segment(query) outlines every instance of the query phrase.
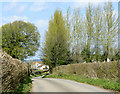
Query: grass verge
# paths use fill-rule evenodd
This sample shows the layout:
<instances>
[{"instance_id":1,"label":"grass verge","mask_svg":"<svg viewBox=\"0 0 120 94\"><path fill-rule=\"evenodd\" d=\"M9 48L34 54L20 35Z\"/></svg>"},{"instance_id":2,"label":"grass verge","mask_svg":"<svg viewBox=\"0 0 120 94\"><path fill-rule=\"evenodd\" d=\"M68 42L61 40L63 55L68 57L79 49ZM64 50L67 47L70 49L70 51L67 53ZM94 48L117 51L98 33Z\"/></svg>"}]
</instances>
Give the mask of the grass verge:
<instances>
[{"instance_id":1,"label":"grass verge","mask_svg":"<svg viewBox=\"0 0 120 94\"><path fill-rule=\"evenodd\" d=\"M52 74L45 77L48 78L62 78L72 80L83 83L85 83L96 86L102 87L102 88L111 90L116 91L120 91L120 84L117 82L109 80L99 79L86 78L78 75L64 75Z\"/></svg>"},{"instance_id":2,"label":"grass verge","mask_svg":"<svg viewBox=\"0 0 120 94\"><path fill-rule=\"evenodd\" d=\"M32 75L29 76L34 77L39 77L45 75L49 74L47 73L49 72L44 72L44 73Z\"/></svg>"},{"instance_id":3,"label":"grass verge","mask_svg":"<svg viewBox=\"0 0 120 94\"><path fill-rule=\"evenodd\" d=\"M38 77L43 75L41 74L37 74L33 75L29 75L32 77Z\"/></svg>"},{"instance_id":4,"label":"grass verge","mask_svg":"<svg viewBox=\"0 0 120 94\"><path fill-rule=\"evenodd\" d=\"M20 94L26 94L30 92L32 86L32 82L31 77L26 78L23 82L24 83L21 83L19 87L16 89L15 93Z\"/></svg>"}]
</instances>

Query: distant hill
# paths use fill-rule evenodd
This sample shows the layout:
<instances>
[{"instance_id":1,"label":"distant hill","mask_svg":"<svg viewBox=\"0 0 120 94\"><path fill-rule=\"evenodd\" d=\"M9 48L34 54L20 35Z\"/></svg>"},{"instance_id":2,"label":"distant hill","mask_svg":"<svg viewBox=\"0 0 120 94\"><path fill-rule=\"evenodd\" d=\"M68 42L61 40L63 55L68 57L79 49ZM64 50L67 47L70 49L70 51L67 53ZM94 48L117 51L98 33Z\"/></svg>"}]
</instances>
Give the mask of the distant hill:
<instances>
[{"instance_id":1,"label":"distant hill","mask_svg":"<svg viewBox=\"0 0 120 94\"><path fill-rule=\"evenodd\" d=\"M34 60L30 60L30 61L34 62L32 61L41 61L41 59L32 59ZM29 62L29 60L25 60L23 61L25 62Z\"/></svg>"},{"instance_id":2,"label":"distant hill","mask_svg":"<svg viewBox=\"0 0 120 94\"><path fill-rule=\"evenodd\" d=\"M35 60L31 60L34 61L41 61L41 59L33 59Z\"/></svg>"}]
</instances>

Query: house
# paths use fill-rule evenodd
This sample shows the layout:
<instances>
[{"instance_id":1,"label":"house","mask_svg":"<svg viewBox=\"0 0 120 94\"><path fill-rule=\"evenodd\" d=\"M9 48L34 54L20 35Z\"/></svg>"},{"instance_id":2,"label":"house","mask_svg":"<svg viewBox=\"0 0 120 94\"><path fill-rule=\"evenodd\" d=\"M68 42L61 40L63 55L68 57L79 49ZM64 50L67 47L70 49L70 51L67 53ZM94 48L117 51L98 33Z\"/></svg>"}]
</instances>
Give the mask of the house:
<instances>
[{"instance_id":1,"label":"house","mask_svg":"<svg viewBox=\"0 0 120 94\"><path fill-rule=\"evenodd\" d=\"M39 68L37 67L43 64L43 62L39 61L41 62L34 61L33 63L32 61L31 68L35 69Z\"/></svg>"},{"instance_id":2,"label":"house","mask_svg":"<svg viewBox=\"0 0 120 94\"><path fill-rule=\"evenodd\" d=\"M32 62L31 68L41 70L48 70L49 68L49 66L48 65L44 65L43 62L39 61L41 62L33 61L35 62Z\"/></svg>"},{"instance_id":3,"label":"house","mask_svg":"<svg viewBox=\"0 0 120 94\"><path fill-rule=\"evenodd\" d=\"M47 65L43 65L38 68L41 70L48 70L49 68L49 66Z\"/></svg>"},{"instance_id":4,"label":"house","mask_svg":"<svg viewBox=\"0 0 120 94\"><path fill-rule=\"evenodd\" d=\"M107 62L110 62L110 60L111 59L107 58Z\"/></svg>"}]
</instances>

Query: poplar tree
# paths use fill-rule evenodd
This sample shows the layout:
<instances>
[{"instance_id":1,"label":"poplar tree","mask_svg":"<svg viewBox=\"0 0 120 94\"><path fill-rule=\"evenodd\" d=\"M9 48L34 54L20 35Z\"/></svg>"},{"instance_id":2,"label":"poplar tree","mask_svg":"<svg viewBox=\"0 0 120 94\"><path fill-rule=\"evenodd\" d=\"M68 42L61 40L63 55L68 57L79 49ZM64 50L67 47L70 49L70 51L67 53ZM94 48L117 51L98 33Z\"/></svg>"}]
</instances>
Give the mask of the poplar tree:
<instances>
[{"instance_id":1,"label":"poplar tree","mask_svg":"<svg viewBox=\"0 0 120 94\"><path fill-rule=\"evenodd\" d=\"M72 48L72 41L73 43L72 34L72 24L71 19L72 21L71 16L71 8L69 6L67 9L67 13L65 17L65 25L67 32L68 40L67 38L68 42L68 49L70 49ZM71 51L69 50L67 53L67 59L66 64L71 63L72 63L73 59L72 58L72 49Z\"/></svg>"},{"instance_id":2,"label":"poplar tree","mask_svg":"<svg viewBox=\"0 0 120 94\"><path fill-rule=\"evenodd\" d=\"M87 38L87 42L86 45L83 50L82 53L81 53L84 58L85 61L88 62L92 62L92 57L91 48L92 44L91 46L91 41L93 37L94 27L94 10L91 4L89 2L88 8L86 10L86 17L84 21L85 21L85 26L87 35L86 40Z\"/></svg>"},{"instance_id":3,"label":"poplar tree","mask_svg":"<svg viewBox=\"0 0 120 94\"><path fill-rule=\"evenodd\" d=\"M112 5L112 3L110 2L108 2L104 4L103 19L103 32L102 30L103 34L102 36L103 38L103 45L104 55L104 59L107 60L107 58L110 58L110 54L112 54L111 50L110 49L115 47L117 45L117 41L118 37L117 39L118 35L117 37L118 33L117 35L118 31L118 17L116 17L116 13L115 15Z\"/></svg>"},{"instance_id":4,"label":"poplar tree","mask_svg":"<svg viewBox=\"0 0 120 94\"><path fill-rule=\"evenodd\" d=\"M58 10L56 10L54 14L54 17L50 19L52 20L49 21L49 27L47 32L46 33L46 38L43 51L43 60L44 60L46 64L48 64L50 68L50 72L52 72L52 68L53 68L58 65L63 65L69 63L67 62L68 58L68 55L67 57L69 50L69 45L68 47L69 43L68 45L69 36L68 32L65 26L65 22L62 15L62 12Z\"/></svg>"},{"instance_id":5,"label":"poplar tree","mask_svg":"<svg viewBox=\"0 0 120 94\"><path fill-rule=\"evenodd\" d=\"M101 53L101 47L100 49L101 45L101 40L102 32L101 34L102 26L102 13L100 9L100 6L98 6L95 10L94 20L94 24L95 28L94 29L94 33L92 34L94 34L93 38L95 38L93 40L94 44L93 42L94 46L95 58L96 62L97 61L100 59Z\"/></svg>"},{"instance_id":6,"label":"poplar tree","mask_svg":"<svg viewBox=\"0 0 120 94\"><path fill-rule=\"evenodd\" d=\"M81 58L80 57L82 56L80 56L82 49L82 48L84 44L83 42L84 40L83 25L83 20L80 14L80 9L76 9L75 11L74 9L72 20L72 31L73 45L73 59L75 63L80 63L81 62Z\"/></svg>"}]
</instances>

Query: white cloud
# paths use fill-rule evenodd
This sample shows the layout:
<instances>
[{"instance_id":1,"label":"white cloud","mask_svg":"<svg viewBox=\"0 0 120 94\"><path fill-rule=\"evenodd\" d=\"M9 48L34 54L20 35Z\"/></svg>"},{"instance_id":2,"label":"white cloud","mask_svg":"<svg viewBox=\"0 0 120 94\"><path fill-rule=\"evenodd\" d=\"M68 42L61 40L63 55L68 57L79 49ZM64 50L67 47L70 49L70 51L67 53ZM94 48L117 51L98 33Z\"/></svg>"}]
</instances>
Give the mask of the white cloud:
<instances>
[{"instance_id":1,"label":"white cloud","mask_svg":"<svg viewBox=\"0 0 120 94\"><path fill-rule=\"evenodd\" d=\"M25 16L12 16L5 18L6 17L2 17L2 25L9 23L11 23L17 20L21 20L27 22L28 22L28 18Z\"/></svg>"},{"instance_id":2,"label":"white cloud","mask_svg":"<svg viewBox=\"0 0 120 94\"><path fill-rule=\"evenodd\" d=\"M11 2L11 3L5 6L4 9L6 11L8 11L16 7L17 5L17 3L15 2Z\"/></svg>"},{"instance_id":3,"label":"white cloud","mask_svg":"<svg viewBox=\"0 0 120 94\"><path fill-rule=\"evenodd\" d=\"M41 40L41 46L43 42L44 42L45 38L45 33L47 32L45 32L48 28L49 20L44 19L46 20L41 19L39 20L34 24L38 27L39 31L39 32L41 36L40 42Z\"/></svg>"},{"instance_id":4,"label":"white cloud","mask_svg":"<svg viewBox=\"0 0 120 94\"><path fill-rule=\"evenodd\" d=\"M49 21L47 20L41 20L43 19L39 20L36 22L37 28L38 26L41 30L42 29L46 27L48 26ZM46 28L46 29L47 29L48 28Z\"/></svg>"},{"instance_id":5,"label":"white cloud","mask_svg":"<svg viewBox=\"0 0 120 94\"><path fill-rule=\"evenodd\" d=\"M37 2L33 3L33 4L30 8L31 11L35 11L36 12L46 9L45 2Z\"/></svg>"},{"instance_id":6,"label":"white cloud","mask_svg":"<svg viewBox=\"0 0 120 94\"><path fill-rule=\"evenodd\" d=\"M14 11L16 13L21 13L25 10L26 6L24 3L24 5L19 3L20 2L15 1L17 2L12 1L14 2L11 2L4 7L3 8L4 11Z\"/></svg>"},{"instance_id":7,"label":"white cloud","mask_svg":"<svg viewBox=\"0 0 120 94\"><path fill-rule=\"evenodd\" d=\"M75 2L73 6L71 7L75 9L76 8L81 8L82 9L88 6L88 3L86 2Z\"/></svg>"},{"instance_id":8,"label":"white cloud","mask_svg":"<svg viewBox=\"0 0 120 94\"><path fill-rule=\"evenodd\" d=\"M17 11L19 13L21 13L25 10L26 6L27 5L23 5L19 7Z\"/></svg>"},{"instance_id":9,"label":"white cloud","mask_svg":"<svg viewBox=\"0 0 120 94\"><path fill-rule=\"evenodd\" d=\"M91 2L92 1L88 2L90 1L86 2L85 1L83 2L75 2L72 7L73 9L78 8L80 8L82 10L86 8L86 6L87 8L89 3L93 5L92 6L96 7L97 6L102 4L104 2L99 2L100 1L98 0L98 2ZM93 0L93 1L94 1L95 0Z\"/></svg>"}]
</instances>

